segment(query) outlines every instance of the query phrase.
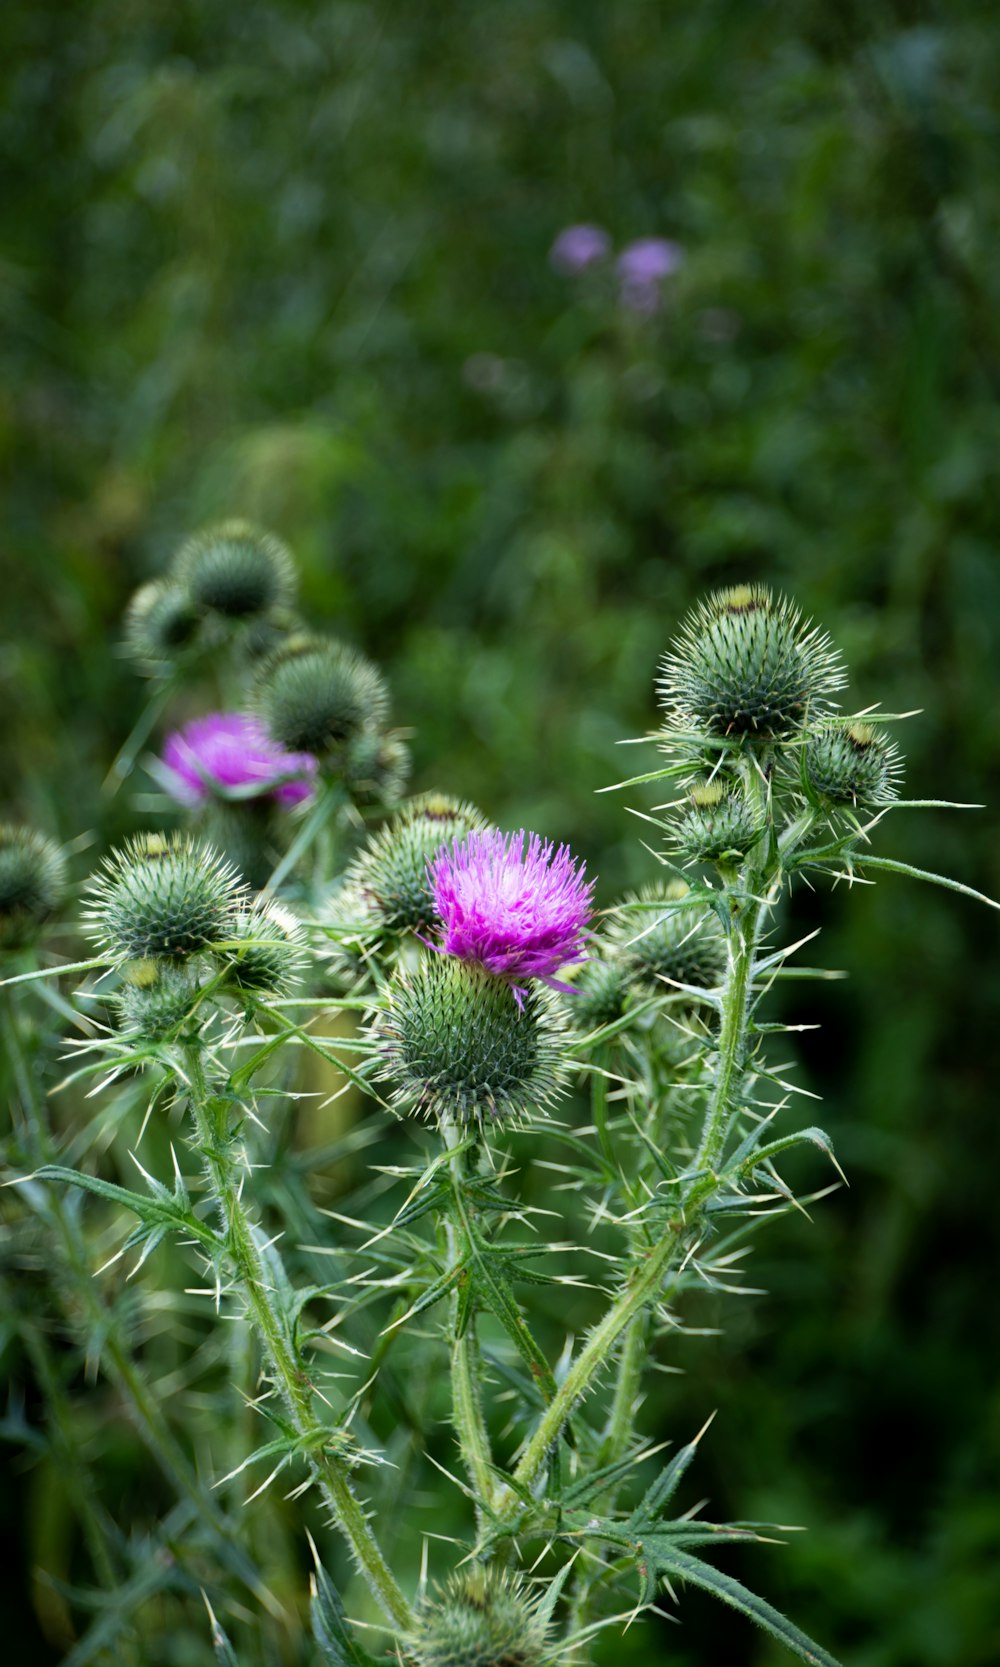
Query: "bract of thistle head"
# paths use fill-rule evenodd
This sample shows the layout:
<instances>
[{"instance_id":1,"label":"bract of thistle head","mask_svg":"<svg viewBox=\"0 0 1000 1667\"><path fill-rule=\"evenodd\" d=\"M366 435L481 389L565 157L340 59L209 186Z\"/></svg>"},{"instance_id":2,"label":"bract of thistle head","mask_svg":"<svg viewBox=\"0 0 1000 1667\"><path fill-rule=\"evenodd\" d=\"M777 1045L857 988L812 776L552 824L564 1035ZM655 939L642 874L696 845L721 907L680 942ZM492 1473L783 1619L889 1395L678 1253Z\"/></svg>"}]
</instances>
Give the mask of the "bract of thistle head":
<instances>
[{"instance_id":1,"label":"bract of thistle head","mask_svg":"<svg viewBox=\"0 0 1000 1667\"><path fill-rule=\"evenodd\" d=\"M534 986L523 995L520 1007L512 986L478 967L448 956L427 956L414 971L397 972L386 989L385 1003L372 1025L372 1036L383 1061L384 1075L393 1084L392 1103L399 1112L460 1122L518 1119L543 1108L560 1092L566 1071L563 1027L551 996Z\"/></svg>"},{"instance_id":2,"label":"bract of thistle head","mask_svg":"<svg viewBox=\"0 0 1000 1667\"><path fill-rule=\"evenodd\" d=\"M154 581L143 585L135 592L126 610L124 645L126 653L148 673L155 674L168 670L183 652L195 642L200 624L199 612L184 589L168 581Z\"/></svg>"},{"instance_id":3,"label":"bract of thistle head","mask_svg":"<svg viewBox=\"0 0 1000 1667\"><path fill-rule=\"evenodd\" d=\"M484 826L484 818L472 804L435 792L414 800L368 840L349 865L344 876L345 890L361 902L365 917L375 935L423 929L438 922L427 866L443 844Z\"/></svg>"},{"instance_id":4,"label":"bract of thistle head","mask_svg":"<svg viewBox=\"0 0 1000 1667\"><path fill-rule=\"evenodd\" d=\"M620 961L633 981L668 988L671 982L712 990L723 981L727 964L727 942L720 924L712 909L682 904L690 889L683 881L673 880L666 883L653 883L625 896L606 933Z\"/></svg>"},{"instance_id":5,"label":"bract of thistle head","mask_svg":"<svg viewBox=\"0 0 1000 1667\"><path fill-rule=\"evenodd\" d=\"M7 823L0 825L0 949L20 949L31 943L40 929L62 901L66 887L66 864L62 851L54 842L30 826Z\"/></svg>"},{"instance_id":6,"label":"bract of thistle head","mask_svg":"<svg viewBox=\"0 0 1000 1667\"><path fill-rule=\"evenodd\" d=\"M844 685L845 674L828 636L807 622L796 606L758 583L722 589L694 607L663 662L658 681L658 694L671 729L705 736L773 740L793 735L807 720L829 709L830 697Z\"/></svg>"},{"instance_id":7,"label":"bract of thistle head","mask_svg":"<svg viewBox=\"0 0 1000 1667\"><path fill-rule=\"evenodd\" d=\"M172 578L198 608L234 621L247 619L287 605L295 594L295 567L288 549L279 539L243 520L231 520L197 533L180 548L172 565Z\"/></svg>"},{"instance_id":8,"label":"bract of thistle head","mask_svg":"<svg viewBox=\"0 0 1000 1667\"><path fill-rule=\"evenodd\" d=\"M317 761L313 754L288 752L274 742L254 715L240 712L215 712L194 720L168 735L164 743L160 776L168 792L181 803L192 808L215 796L270 797L283 806L292 806L313 796Z\"/></svg>"},{"instance_id":9,"label":"bract of thistle head","mask_svg":"<svg viewBox=\"0 0 1000 1667\"><path fill-rule=\"evenodd\" d=\"M325 762L335 761L341 769L348 747L366 730L382 727L388 711L388 691L377 666L350 647L330 639L302 636L291 638L262 664L255 699L257 713L271 738L287 751L312 753Z\"/></svg>"},{"instance_id":10,"label":"bract of thistle head","mask_svg":"<svg viewBox=\"0 0 1000 1667\"><path fill-rule=\"evenodd\" d=\"M876 808L890 803L897 797L902 761L897 748L877 729L860 720L842 721L828 720L806 738L802 753L802 784L808 796L824 808L841 807Z\"/></svg>"},{"instance_id":11,"label":"bract of thistle head","mask_svg":"<svg viewBox=\"0 0 1000 1667\"><path fill-rule=\"evenodd\" d=\"M556 847L534 834L477 831L442 848L429 867L431 890L445 932L439 947L444 953L480 964L492 974L510 979L516 985L533 978L551 980L562 965L581 958L592 905L593 883L585 880L585 865L574 858L567 845Z\"/></svg>"},{"instance_id":12,"label":"bract of thistle head","mask_svg":"<svg viewBox=\"0 0 1000 1667\"><path fill-rule=\"evenodd\" d=\"M403 796L411 771L410 750L398 732L383 732L373 728L366 728L348 744L344 758L343 771L344 783L356 805L394 806Z\"/></svg>"},{"instance_id":13,"label":"bract of thistle head","mask_svg":"<svg viewBox=\"0 0 1000 1667\"><path fill-rule=\"evenodd\" d=\"M673 827L673 849L684 858L700 861L738 860L745 856L761 836L763 827L741 789L716 781L695 785L689 796L689 807Z\"/></svg>"},{"instance_id":14,"label":"bract of thistle head","mask_svg":"<svg viewBox=\"0 0 1000 1667\"><path fill-rule=\"evenodd\" d=\"M226 988L240 995L250 997L280 996L289 993L301 975L303 960L303 936L298 920L289 911L277 903L257 901L251 908L237 912L233 920L230 938L218 952L224 971Z\"/></svg>"},{"instance_id":15,"label":"bract of thistle head","mask_svg":"<svg viewBox=\"0 0 1000 1667\"><path fill-rule=\"evenodd\" d=\"M127 967L125 978L114 999L122 1029L148 1041L163 1041L190 1021L197 1010L201 986L193 962L143 959Z\"/></svg>"},{"instance_id":16,"label":"bract of thistle head","mask_svg":"<svg viewBox=\"0 0 1000 1667\"><path fill-rule=\"evenodd\" d=\"M202 952L230 936L234 917L245 904L245 893L233 869L211 848L182 835L147 834L135 837L109 856L92 882L86 919L88 930L103 952L116 962L154 958L182 959Z\"/></svg>"},{"instance_id":17,"label":"bract of thistle head","mask_svg":"<svg viewBox=\"0 0 1000 1667\"><path fill-rule=\"evenodd\" d=\"M547 1624L540 1614L537 1600L517 1577L504 1571L476 1565L451 1577L442 1591L420 1603L412 1633L405 1643L407 1658L420 1667L540 1667L546 1656Z\"/></svg>"}]
</instances>

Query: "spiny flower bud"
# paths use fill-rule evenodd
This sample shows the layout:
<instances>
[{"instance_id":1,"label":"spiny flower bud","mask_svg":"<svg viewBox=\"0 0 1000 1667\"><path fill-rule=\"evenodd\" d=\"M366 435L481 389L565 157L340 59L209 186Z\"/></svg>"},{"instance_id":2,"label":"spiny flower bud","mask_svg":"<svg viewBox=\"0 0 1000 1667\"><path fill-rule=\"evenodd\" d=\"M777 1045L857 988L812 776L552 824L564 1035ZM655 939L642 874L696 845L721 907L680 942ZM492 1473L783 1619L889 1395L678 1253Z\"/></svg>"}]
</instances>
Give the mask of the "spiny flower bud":
<instances>
[{"instance_id":1,"label":"spiny flower bud","mask_svg":"<svg viewBox=\"0 0 1000 1667\"><path fill-rule=\"evenodd\" d=\"M844 685L844 673L828 636L808 624L794 605L757 583L717 591L693 610L663 662L658 685L660 699L672 728L722 737L782 738L798 730L810 715L827 708L829 697Z\"/></svg>"},{"instance_id":2,"label":"spiny flower bud","mask_svg":"<svg viewBox=\"0 0 1000 1667\"><path fill-rule=\"evenodd\" d=\"M91 904L86 917L92 935L112 960L125 961L164 957L180 959L203 951L232 935L233 918L244 898L234 871L210 848L179 835L140 834L107 858L91 885Z\"/></svg>"},{"instance_id":3,"label":"spiny flower bud","mask_svg":"<svg viewBox=\"0 0 1000 1667\"><path fill-rule=\"evenodd\" d=\"M704 907L679 906L690 891L684 881L674 880L665 884L653 883L625 897L619 914L608 928L608 935L625 967L636 981L659 983L663 980L694 986L710 990L721 984L727 965L727 945L721 926L713 911ZM649 906L664 903L663 913Z\"/></svg>"},{"instance_id":4,"label":"spiny flower bud","mask_svg":"<svg viewBox=\"0 0 1000 1667\"><path fill-rule=\"evenodd\" d=\"M356 805L395 805L404 794L411 770L410 750L398 733L366 729L348 744L343 765L344 783Z\"/></svg>"},{"instance_id":5,"label":"spiny flower bud","mask_svg":"<svg viewBox=\"0 0 1000 1667\"><path fill-rule=\"evenodd\" d=\"M144 959L133 963L127 968L125 980L115 999L122 1028L150 1041L162 1041L190 1019L197 1006L200 985L189 965L165 960Z\"/></svg>"},{"instance_id":6,"label":"spiny flower bud","mask_svg":"<svg viewBox=\"0 0 1000 1667\"><path fill-rule=\"evenodd\" d=\"M413 1634L406 1642L407 1652L418 1667L539 1667L546 1655L547 1624L540 1615L537 1601L517 1578L502 1571L475 1566L453 1576L435 1599L427 1599L419 1608Z\"/></svg>"},{"instance_id":7,"label":"spiny flower bud","mask_svg":"<svg viewBox=\"0 0 1000 1667\"><path fill-rule=\"evenodd\" d=\"M362 904L367 920L377 933L386 930L393 933L421 929L438 921L427 866L444 845L486 825L483 816L473 805L441 794L428 794L414 801L372 836L347 868L344 877L345 893Z\"/></svg>"},{"instance_id":8,"label":"spiny flower bud","mask_svg":"<svg viewBox=\"0 0 1000 1667\"><path fill-rule=\"evenodd\" d=\"M560 1090L564 1069L561 1029L552 1000L535 987L521 993L521 1007L509 983L453 956L429 956L413 972L397 973L388 989L385 1007L376 1020L372 1032L385 1063L385 1073L394 1083L393 1103L400 1112L460 1121L517 1118L546 1105Z\"/></svg>"},{"instance_id":9,"label":"spiny flower bud","mask_svg":"<svg viewBox=\"0 0 1000 1667\"><path fill-rule=\"evenodd\" d=\"M292 988L300 975L302 960L302 935L298 921L287 909L270 902L258 902L249 910L238 912L233 923L229 941L221 952L226 976L226 986L242 995L251 996L284 995Z\"/></svg>"},{"instance_id":10,"label":"spiny flower bud","mask_svg":"<svg viewBox=\"0 0 1000 1667\"><path fill-rule=\"evenodd\" d=\"M173 563L173 577L198 608L235 621L250 618L288 604L295 593L295 573L293 561L285 545L278 539L242 520L231 520L197 534L183 545Z\"/></svg>"},{"instance_id":11,"label":"spiny flower bud","mask_svg":"<svg viewBox=\"0 0 1000 1667\"><path fill-rule=\"evenodd\" d=\"M29 826L3 823L0 827L0 949L19 949L29 944L63 898L66 882L66 865L61 849L45 836Z\"/></svg>"},{"instance_id":12,"label":"spiny flower bud","mask_svg":"<svg viewBox=\"0 0 1000 1667\"><path fill-rule=\"evenodd\" d=\"M564 1005L567 1015L578 1030L589 1032L614 1022L623 1016L629 994L631 981L629 970L617 957L608 959L601 955L592 955L573 976L573 991L566 996Z\"/></svg>"},{"instance_id":13,"label":"spiny flower bud","mask_svg":"<svg viewBox=\"0 0 1000 1667\"><path fill-rule=\"evenodd\" d=\"M890 803L897 795L902 763L898 750L880 732L860 720L842 723L831 720L807 738L803 751L802 770L803 785L810 796L826 806L876 807Z\"/></svg>"},{"instance_id":14,"label":"spiny flower bud","mask_svg":"<svg viewBox=\"0 0 1000 1667\"><path fill-rule=\"evenodd\" d=\"M131 599L125 617L125 650L148 674L164 673L195 640L200 622L198 612L187 593L177 585L168 582L154 581L141 586Z\"/></svg>"},{"instance_id":15,"label":"spiny flower bud","mask_svg":"<svg viewBox=\"0 0 1000 1667\"><path fill-rule=\"evenodd\" d=\"M333 755L342 763L345 750L365 729L382 726L388 710L388 693L381 674L371 662L347 646L329 639L294 637L263 665L257 693L257 711L272 739L291 752L307 752L329 760Z\"/></svg>"},{"instance_id":16,"label":"spiny flower bud","mask_svg":"<svg viewBox=\"0 0 1000 1667\"><path fill-rule=\"evenodd\" d=\"M763 830L756 818L753 809L739 789L725 787L719 782L711 782L693 787L690 796L690 808L676 824L674 848L680 855L700 861L738 860L744 856L758 840Z\"/></svg>"}]
</instances>

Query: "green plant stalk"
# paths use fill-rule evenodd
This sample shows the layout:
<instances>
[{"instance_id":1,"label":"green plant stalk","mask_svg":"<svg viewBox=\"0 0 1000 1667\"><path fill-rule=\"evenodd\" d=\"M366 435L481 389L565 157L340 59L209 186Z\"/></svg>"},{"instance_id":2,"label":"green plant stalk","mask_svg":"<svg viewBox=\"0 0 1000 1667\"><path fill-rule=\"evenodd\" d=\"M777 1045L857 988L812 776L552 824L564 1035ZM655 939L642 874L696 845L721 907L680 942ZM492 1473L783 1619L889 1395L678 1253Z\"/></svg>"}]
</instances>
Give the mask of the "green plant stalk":
<instances>
[{"instance_id":1,"label":"green plant stalk","mask_svg":"<svg viewBox=\"0 0 1000 1667\"><path fill-rule=\"evenodd\" d=\"M465 1468L474 1494L478 1528L483 1529L485 1513L492 1511L496 1489L489 1435L484 1418L479 1383L482 1367L474 1312L470 1315L463 1331L458 1332L462 1304L461 1293L457 1292L451 1297L450 1314L451 1347L452 1421ZM449 1160L455 1215L448 1214L445 1224L451 1266L464 1259L468 1246L470 1228L463 1193L466 1152L456 1149L461 1141L461 1131L450 1121L444 1124L443 1137L452 1154Z\"/></svg>"},{"instance_id":2,"label":"green plant stalk","mask_svg":"<svg viewBox=\"0 0 1000 1667\"><path fill-rule=\"evenodd\" d=\"M275 1305L241 1194L241 1184L229 1149L228 1102L209 1093L199 1045L185 1048L191 1107L210 1185L217 1201L229 1252L255 1332L326 1501L380 1607L398 1629L409 1630L413 1619L410 1606L387 1564L362 1507L351 1488L346 1464L324 1447L331 1431L314 1415L311 1384L295 1356Z\"/></svg>"},{"instance_id":3,"label":"green plant stalk","mask_svg":"<svg viewBox=\"0 0 1000 1667\"><path fill-rule=\"evenodd\" d=\"M46 1188L44 1217L54 1231L62 1253L60 1262L70 1290L58 1293L68 1322L76 1326L75 1303L102 1337L102 1363L125 1400L138 1433L178 1497L189 1500L202 1523L244 1557L237 1530L203 1488L184 1451L175 1438L125 1340L117 1313L103 1302L93 1278L83 1241L72 1217L57 1194ZM55 1158L45 1112L32 1069L21 1044L14 998L6 991L0 993L0 1031L14 1074L25 1120L26 1143L33 1162L40 1165ZM264 1587L250 1565L240 1573L251 1592L259 1593Z\"/></svg>"}]
</instances>

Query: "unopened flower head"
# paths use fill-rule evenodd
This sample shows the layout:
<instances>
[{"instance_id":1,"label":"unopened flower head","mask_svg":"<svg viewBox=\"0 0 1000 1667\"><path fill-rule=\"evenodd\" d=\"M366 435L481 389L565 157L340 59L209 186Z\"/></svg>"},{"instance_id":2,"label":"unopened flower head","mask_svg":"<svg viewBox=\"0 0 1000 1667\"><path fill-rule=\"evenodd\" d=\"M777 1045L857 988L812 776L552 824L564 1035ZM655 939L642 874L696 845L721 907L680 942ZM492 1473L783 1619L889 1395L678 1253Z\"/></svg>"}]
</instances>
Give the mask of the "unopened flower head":
<instances>
[{"instance_id":1,"label":"unopened flower head","mask_svg":"<svg viewBox=\"0 0 1000 1667\"><path fill-rule=\"evenodd\" d=\"M587 222L566 227L557 235L550 250L549 261L555 270L565 275L574 275L607 258L611 249L611 240L608 234L602 227Z\"/></svg>"},{"instance_id":2,"label":"unopened flower head","mask_svg":"<svg viewBox=\"0 0 1000 1667\"><path fill-rule=\"evenodd\" d=\"M258 901L250 909L238 911L233 921L230 938L219 952L224 968L227 988L245 997L281 996L288 993L300 977L303 963L303 941L301 928L295 916L281 905Z\"/></svg>"},{"instance_id":3,"label":"unopened flower head","mask_svg":"<svg viewBox=\"0 0 1000 1667\"><path fill-rule=\"evenodd\" d=\"M654 883L625 896L607 933L614 946L619 959L634 981L658 988L668 994L672 983L712 990L722 982L727 964L726 939L715 913L705 905L685 903L691 891L684 881L675 880L664 883Z\"/></svg>"},{"instance_id":4,"label":"unopened flower head","mask_svg":"<svg viewBox=\"0 0 1000 1667\"><path fill-rule=\"evenodd\" d=\"M517 1119L546 1106L561 1089L565 1071L562 1027L551 994L534 986L522 995L520 1006L511 985L476 966L448 956L429 956L412 972L398 972L388 987L384 1007L373 1025L373 1035L393 1090L393 1103L399 1112L460 1122Z\"/></svg>"},{"instance_id":5,"label":"unopened flower head","mask_svg":"<svg viewBox=\"0 0 1000 1667\"><path fill-rule=\"evenodd\" d=\"M793 735L809 719L829 710L831 696L844 685L844 671L827 636L804 620L797 607L760 584L749 584L718 591L692 610L663 663L658 683L660 701L667 713L669 730L698 735L767 741Z\"/></svg>"},{"instance_id":6,"label":"unopened flower head","mask_svg":"<svg viewBox=\"0 0 1000 1667\"><path fill-rule=\"evenodd\" d=\"M763 826L740 788L713 781L694 786L689 796L689 807L676 824L673 849L682 856L693 860L709 862L729 862L741 860L761 837Z\"/></svg>"},{"instance_id":7,"label":"unopened flower head","mask_svg":"<svg viewBox=\"0 0 1000 1667\"><path fill-rule=\"evenodd\" d=\"M144 959L128 965L125 978L115 1000L122 1028L146 1041L162 1041L192 1021L196 1014L207 1017L209 1008L199 1009L200 984L193 963L156 959Z\"/></svg>"},{"instance_id":8,"label":"unopened flower head","mask_svg":"<svg viewBox=\"0 0 1000 1667\"><path fill-rule=\"evenodd\" d=\"M475 1565L452 1576L442 1592L420 1604L413 1633L407 1641L407 1659L415 1662L417 1667L539 1667L546 1655L547 1624L539 1612L538 1602L515 1574Z\"/></svg>"},{"instance_id":9,"label":"unopened flower head","mask_svg":"<svg viewBox=\"0 0 1000 1667\"><path fill-rule=\"evenodd\" d=\"M897 797L902 761L897 748L879 731L863 721L840 722L830 719L806 739L802 760L802 781L807 794L824 807L876 808L890 803Z\"/></svg>"},{"instance_id":10,"label":"unopened flower head","mask_svg":"<svg viewBox=\"0 0 1000 1667\"><path fill-rule=\"evenodd\" d=\"M289 807L311 797L318 764L310 753L284 751L266 732L258 717L240 712L217 712L193 721L168 736L164 746L162 779L168 791L180 802L193 808L217 794L225 799L267 797Z\"/></svg>"},{"instance_id":11,"label":"unopened flower head","mask_svg":"<svg viewBox=\"0 0 1000 1667\"><path fill-rule=\"evenodd\" d=\"M384 732L375 728L367 728L349 743L345 753L343 771L345 785L355 803L359 805L393 806L404 794L411 770L410 752L405 742L397 732Z\"/></svg>"},{"instance_id":12,"label":"unopened flower head","mask_svg":"<svg viewBox=\"0 0 1000 1667\"><path fill-rule=\"evenodd\" d=\"M61 902L66 888L66 863L60 848L52 841L30 826L15 824L0 824L0 949L20 949L32 942L41 927Z\"/></svg>"},{"instance_id":13,"label":"unopened flower head","mask_svg":"<svg viewBox=\"0 0 1000 1667\"><path fill-rule=\"evenodd\" d=\"M376 930L397 933L409 930L425 930L439 921L427 865L443 845L484 826L484 818L472 804L441 794L433 793L419 797L370 838L345 871L344 882L345 893L358 901Z\"/></svg>"},{"instance_id":14,"label":"unopened flower head","mask_svg":"<svg viewBox=\"0 0 1000 1667\"><path fill-rule=\"evenodd\" d=\"M675 273L684 262L684 249L673 240L657 237L646 237L635 241L622 250L616 262L622 306L636 313L650 315L658 311L662 305L664 281Z\"/></svg>"},{"instance_id":15,"label":"unopened flower head","mask_svg":"<svg viewBox=\"0 0 1000 1667\"><path fill-rule=\"evenodd\" d=\"M382 727L388 711L388 692L380 672L368 659L345 645L330 639L303 637L291 639L262 666L255 705L266 730L279 746L292 752L309 752L324 761L336 760L342 766L346 749L366 730Z\"/></svg>"},{"instance_id":16,"label":"unopened flower head","mask_svg":"<svg viewBox=\"0 0 1000 1667\"><path fill-rule=\"evenodd\" d=\"M532 977L554 983L554 975L565 964L583 957L584 937L592 905L592 884L584 878L584 864L576 862L566 844L559 847L523 830L512 835L490 830L473 833L439 852L430 867L431 889L445 933L439 947L444 953L481 964L489 973L510 979L516 988Z\"/></svg>"},{"instance_id":17,"label":"unopened flower head","mask_svg":"<svg viewBox=\"0 0 1000 1667\"><path fill-rule=\"evenodd\" d=\"M186 541L173 562L172 575L178 585L198 608L234 621L248 619L288 605L295 595L295 569L290 553L280 540L244 521L233 520L209 528Z\"/></svg>"},{"instance_id":18,"label":"unopened flower head","mask_svg":"<svg viewBox=\"0 0 1000 1667\"><path fill-rule=\"evenodd\" d=\"M109 856L91 884L87 922L90 933L110 959L117 962L159 958L182 959L202 952L231 936L234 918L246 899L234 870L211 848L184 836L140 835Z\"/></svg>"},{"instance_id":19,"label":"unopened flower head","mask_svg":"<svg viewBox=\"0 0 1000 1667\"><path fill-rule=\"evenodd\" d=\"M148 675L162 675L196 641L201 616L186 591L176 584L166 581L153 581L140 587L132 597L125 615L125 650Z\"/></svg>"},{"instance_id":20,"label":"unopened flower head","mask_svg":"<svg viewBox=\"0 0 1000 1667\"><path fill-rule=\"evenodd\" d=\"M589 1032L615 1022L624 1016L632 984L630 970L619 958L592 951L587 960L574 976L574 989L566 996L565 1007L568 1017L578 1031Z\"/></svg>"}]
</instances>

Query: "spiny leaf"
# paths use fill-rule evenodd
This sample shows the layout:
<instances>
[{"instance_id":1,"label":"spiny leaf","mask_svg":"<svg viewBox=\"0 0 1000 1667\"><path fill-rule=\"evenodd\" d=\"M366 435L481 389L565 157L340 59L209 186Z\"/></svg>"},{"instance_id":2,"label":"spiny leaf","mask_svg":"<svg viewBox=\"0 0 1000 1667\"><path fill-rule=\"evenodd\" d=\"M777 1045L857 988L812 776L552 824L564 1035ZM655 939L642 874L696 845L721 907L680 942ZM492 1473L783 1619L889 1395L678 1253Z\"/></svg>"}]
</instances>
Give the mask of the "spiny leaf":
<instances>
[{"instance_id":1,"label":"spiny leaf","mask_svg":"<svg viewBox=\"0 0 1000 1667\"><path fill-rule=\"evenodd\" d=\"M837 1661L778 1611L735 1579L681 1550L672 1550L659 1558L660 1572L684 1579L708 1592L752 1620L811 1667L841 1667Z\"/></svg>"}]
</instances>

